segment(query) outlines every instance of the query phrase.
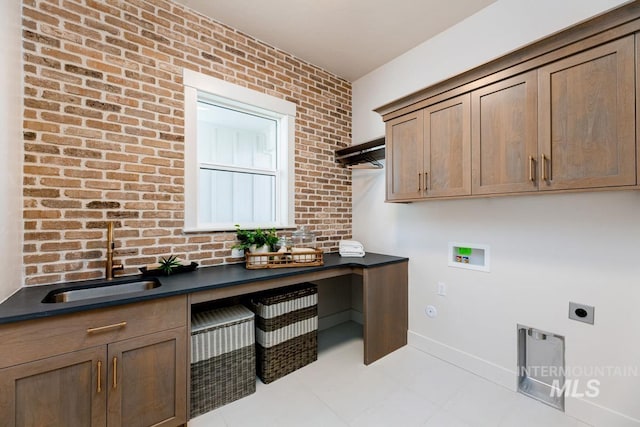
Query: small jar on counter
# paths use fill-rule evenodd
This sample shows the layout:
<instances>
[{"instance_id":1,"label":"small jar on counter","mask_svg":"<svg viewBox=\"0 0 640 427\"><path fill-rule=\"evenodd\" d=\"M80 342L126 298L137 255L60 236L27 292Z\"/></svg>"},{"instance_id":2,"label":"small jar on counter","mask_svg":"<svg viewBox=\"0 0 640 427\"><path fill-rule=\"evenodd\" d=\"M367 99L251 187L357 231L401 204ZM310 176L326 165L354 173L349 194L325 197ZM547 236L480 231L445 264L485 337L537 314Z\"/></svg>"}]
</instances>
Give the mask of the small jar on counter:
<instances>
[{"instance_id":1,"label":"small jar on counter","mask_svg":"<svg viewBox=\"0 0 640 427\"><path fill-rule=\"evenodd\" d=\"M292 239L293 247L298 248L312 249L316 249L316 238L315 233L308 231L304 225L301 228L292 233Z\"/></svg>"},{"instance_id":2,"label":"small jar on counter","mask_svg":"<svg viewBox=\"0 0 640 427\"><path fill-rule=\"evenodd\" d=\"M293 241L291 237L285 236L281 236L275 246L275 250L279 252L290 252L293 245Z\"/></svg>"}]
</instances>

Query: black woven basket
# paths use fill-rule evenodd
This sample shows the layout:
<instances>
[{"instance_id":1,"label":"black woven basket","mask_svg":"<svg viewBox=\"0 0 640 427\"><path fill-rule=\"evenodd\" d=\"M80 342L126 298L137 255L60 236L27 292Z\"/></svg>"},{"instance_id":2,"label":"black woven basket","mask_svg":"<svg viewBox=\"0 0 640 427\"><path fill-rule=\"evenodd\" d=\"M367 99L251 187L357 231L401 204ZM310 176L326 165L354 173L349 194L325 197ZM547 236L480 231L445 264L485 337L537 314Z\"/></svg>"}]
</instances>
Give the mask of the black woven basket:
<instances>
[{"instance_id":1,"label":"black woven basket","mask_svg":"<svg viewBox=\"0 0 640 427\"><path fill-rule=\"evenodd\" d=\"M272 347L266 348L256 343L257 375L266 385L284 376L317 360L317 330L309 333L299 336Z\"/></svg>"},{"instance_id":2,"label":"black woven basket","mask_svg":"<svg viewBox=\"0 0 640 427\"><path fill-rule=\"evenodd\" d=\"M248 305L255 314L256 336L271 334L271 341L278 341L274 344L264 345L256 340L256 357L258 377L265 383L270 383L312 362L317 360L317 287L312 284L302 284L289 287L281 288L254 295ZM282 338L288 333L286 328L291 325L300 324L301 321L304 326L301 332L287 339ZM265 312L272 311L269 308L282 303L288 310L284 308L266 317ZM316 296L315 303L306 306L301 303L302 299L311 296Z\"/></svg>"}]
</instances>

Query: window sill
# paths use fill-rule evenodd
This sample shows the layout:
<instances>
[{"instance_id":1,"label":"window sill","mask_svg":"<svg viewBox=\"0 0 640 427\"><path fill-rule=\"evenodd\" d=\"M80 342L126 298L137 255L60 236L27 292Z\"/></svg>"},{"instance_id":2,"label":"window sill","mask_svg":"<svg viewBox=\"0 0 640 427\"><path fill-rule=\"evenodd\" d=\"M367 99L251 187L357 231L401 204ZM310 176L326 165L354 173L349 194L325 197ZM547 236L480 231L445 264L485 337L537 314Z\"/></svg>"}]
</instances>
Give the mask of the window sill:
<instances>
[{"instance_id":1,"label":"window sill","mask_svg":"<svg viewBox=\"0 0 640 427\"><path fill-rule=\"evenodd\" d=\"M212 232L235 232L236 230L235 226L225 226L221 227L186 227L183 229L183 233L186 234L205 233ZM253 230L258 228L265 229L269 229L274 228L277 230L286 230L290 229L294 230L298 227L295 225L291 225L275 226L272 224L252 224L245 226L241 226L242 229L246 229Z\"/></svg>"}]
</instances>

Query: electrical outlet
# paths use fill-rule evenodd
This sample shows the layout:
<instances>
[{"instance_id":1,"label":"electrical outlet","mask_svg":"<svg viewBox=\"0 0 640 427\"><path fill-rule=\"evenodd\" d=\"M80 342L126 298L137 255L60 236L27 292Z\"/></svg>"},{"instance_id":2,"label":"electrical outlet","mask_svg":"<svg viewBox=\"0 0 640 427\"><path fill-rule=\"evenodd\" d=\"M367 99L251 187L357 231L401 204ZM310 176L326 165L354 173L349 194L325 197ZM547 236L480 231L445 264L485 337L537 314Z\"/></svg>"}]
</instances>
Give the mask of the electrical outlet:
<instances>
[{"instance_id":1,"label":"electrical outlet","mask_svg":"<svg viewBox=\"0 0 640 427\"><path fill-rule=\"evenodd\" d=\"M594 319L595 307L583 304L571 302L569 304L569 317L570 319L590 324L594 324Z\"/></svg>"},{"instance_id":2,"label":"electrical outlet","mask_svg":"<svg viewBox=\"0 0 640 427\"><path fill-rule=\"evenodd\" d=\"M442 282L438 282L437 285L437 295L442 296L446 296L447 292L447 290L446 283Z\"/></svg>"},{"instance_id":3,"label":"electrical outlet","mask_svg":"<svg viewBox=\"0 0 640 427\"><path fill-rule=\"evenodd\" d=\"M428 305L425 310L426 315L431 318L435 318L438 315L436 307L435 307L432 305Z\"/></svg>"}]
</instances>

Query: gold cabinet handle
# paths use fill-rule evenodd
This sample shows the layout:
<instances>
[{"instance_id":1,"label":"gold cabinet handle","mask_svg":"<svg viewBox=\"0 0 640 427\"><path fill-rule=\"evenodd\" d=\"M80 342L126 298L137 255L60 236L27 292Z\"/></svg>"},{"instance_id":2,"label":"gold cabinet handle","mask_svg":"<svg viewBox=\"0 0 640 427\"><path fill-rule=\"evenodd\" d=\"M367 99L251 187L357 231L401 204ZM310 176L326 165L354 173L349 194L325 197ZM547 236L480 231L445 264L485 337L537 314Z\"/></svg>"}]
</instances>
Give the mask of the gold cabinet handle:
<instances>
[{"instance_id":1,"label":"gold cabinet handle","mask_svg":"<svg viewBox=\"0 0 640 427\"><path fill-rule=\"evenodd\" d=\"M542 178L543 181L547 181L548 180L547 173L547 158L544 153L543 155L542 153L542 160L541 164Z\"/></svg>"},{"instance_id":2,"label":"gold cabinet handle","mask_svg":"<svg viewBox=\"0 0 640 427\"><path fill-rule=\"evenodd\" d=\"M117 387L117 357L114 357L113 360L113 389L116 389Z\"/></svg>"},{"instance_id":3,"label":"gold cabinet handle","mask_svg":"<svg viewBox=\"0 0 640 427\"><path fill-rule=\"evenodd\" d=\"M102 388L101 385L101 375L102 363L101 361L97 361L97 393L100 393Z\"/></svg>"},{"instance_id":4,"label":"gold cabinet handle","mask_svg":"<svg viewBox=\"0 0 640 427\"><path fill-rule=\"evenodd\" d=\"M421 184L422 174L420 173L418 173L418 184L417 191L420 192L421 190Z\"/></svg>"},{"instance_id":5,"label":"gold cabinet handle","mask_svg":"<svg viewBox=\"0 0 640 427\"><path fill-rule=\"evenodd\" d=\"M112 329L125 327L127 323L128 322L124 321L119 323L115 324L98 327L93 328L89 328L87 329L87 333L93 333L100 332Z\"/></svg>"},{"instance_id":6,"label":"gold cabinet handle","mask_svg":"<svg viewBox=\"0 0 640 427\"><path fill-rule=\"evenodd\" d=\"M428 188L427 181L428 183L428 172L425 171L424 174L424 190L426 191Z\"/></svg>"},{"instance_id":7,"label":"gold cabinet handle","mask_svg":"<svg viewBox=\"0 0 640 427\"><path fill-rule=\"evenodd\" d=\"M529 180L533 182L535 178L534 175L535 164L535 160L533 156L529 156Z\"/></svg>"}]
</instances>

